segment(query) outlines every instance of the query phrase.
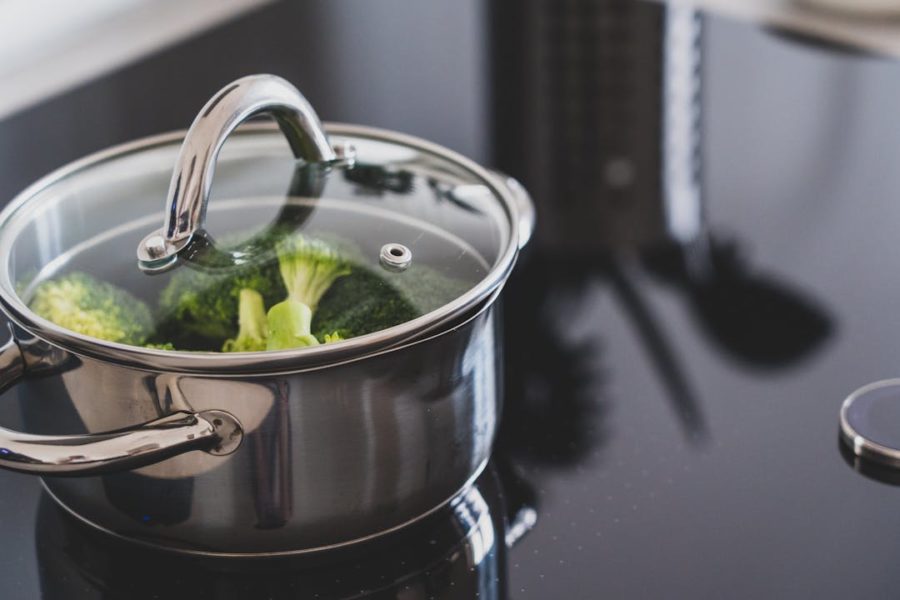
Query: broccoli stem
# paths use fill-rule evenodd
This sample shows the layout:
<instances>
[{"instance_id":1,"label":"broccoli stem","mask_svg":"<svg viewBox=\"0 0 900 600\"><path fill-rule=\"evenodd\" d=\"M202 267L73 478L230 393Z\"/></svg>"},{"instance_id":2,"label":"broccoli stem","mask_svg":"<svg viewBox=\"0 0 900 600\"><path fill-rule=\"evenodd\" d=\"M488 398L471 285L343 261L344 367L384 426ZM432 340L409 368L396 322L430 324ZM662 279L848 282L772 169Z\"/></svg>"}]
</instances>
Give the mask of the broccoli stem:
<instances>
[{"instance_id":1,"label":"broccoli stem","mask_svg":"<svg viewBox=\"0 0 900 600\"><path fill-rule=\"evenodd\" d=\"M284 240L278 247L279 269L290 299L305 304L311 311L315 311L321 298L338 278L350 273L350 265L326 244L318 240L308 239L300 235L296 235Z\"/></svg>"},{"instance_id":2,"label":"broccoli stem","mask_svg":"<svg viewBox=\"0 0 900 600\"><path fill-rule=\"evenodd\" d=\"M268 336L266 349L277 350L318 345L319 341L311 332L312 316L321 298L338 278L350 273L350 264L328 245L318 240L308 239L301 235L296 235L282 241L278 247L279 270L288 293L286 299L270 308L268 314ZM331 342L339 341L338 337L332 336L325 341Z\"/></svg>"},{"instance_id":3,"label":"broccoli stem","mask_svg":"<svg viewBox=\"0 0 900 600\"><path fill-rule=\"evenodd\" d=\"M289 298L269 308L268 316L268 336L266 350L277 350L318 345L318 340L311 334L312 310L304 303Z\"/></svg>"},{"instance_id":4,"label":"broccoli stem","mask_svg":"<svg viewBox=\"0 0 900 600\"><path fill-rule=\"evenodd\" d=\"M222 348L222 352L248 352L265 350L267 346L266 340L268 327L263 298L259 292L248 288L240 289L239 298L239 309L238 313L239 330L236 338L226 340Z\"/></svg>"}]
</instances>

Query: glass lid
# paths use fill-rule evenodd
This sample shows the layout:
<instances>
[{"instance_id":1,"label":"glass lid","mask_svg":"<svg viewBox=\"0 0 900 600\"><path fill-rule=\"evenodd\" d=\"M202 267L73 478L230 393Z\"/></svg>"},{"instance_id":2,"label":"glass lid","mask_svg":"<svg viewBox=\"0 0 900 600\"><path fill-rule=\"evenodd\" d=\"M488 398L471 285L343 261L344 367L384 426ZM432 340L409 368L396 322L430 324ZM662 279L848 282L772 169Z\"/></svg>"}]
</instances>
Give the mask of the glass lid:
<instances>
[{"instance_id":1,"label":"glass lid","mask_svg":"<svg viewBox=\"0 0 900 600\"><path fill-rule=\"evenodd\" d=\"M97 348L125 349L149 356L307 351L333 357L338 348L382 347L440 325L474 307L502 284L516 254L516 208L499 180L467 160L437 146L389 132L352 126L329 126L326 135L311 108L295 88L274 76L251 76L226 87L205 106L187 134L163 135L97 154L47 177L25 192L0 215L0 283L4 304L21 326L37 329L40 336L90 352ZM268 113L278 124L250 124L235 130L248 117Z\"/></svg>"}]
</instances>

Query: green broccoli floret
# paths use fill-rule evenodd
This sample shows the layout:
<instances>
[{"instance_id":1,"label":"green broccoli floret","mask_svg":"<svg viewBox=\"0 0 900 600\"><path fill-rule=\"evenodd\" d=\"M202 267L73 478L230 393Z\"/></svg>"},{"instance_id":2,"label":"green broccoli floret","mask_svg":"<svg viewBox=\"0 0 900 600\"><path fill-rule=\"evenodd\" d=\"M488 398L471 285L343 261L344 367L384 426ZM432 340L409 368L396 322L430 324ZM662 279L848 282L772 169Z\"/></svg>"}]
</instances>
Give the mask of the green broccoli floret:
<instances>
[{"instance_id":1,"label":"green broccoli floret","mask_svg":"<svg viewBox=\"0 0 900 600\"><path fill-rule=\"evenodd\" d=\"M233 337L238 330L239 304L241 290L249 289L261 294L265 305L270 305L285 298L286 292L278 270L278 264L273 259L270 263L237 267L224 274L211 273L183 267L174 272L171 279L160 295L157 331L152 342L172 342L181 350L207 350L221 348L226 340Z\"/></svg>"},{"instance_id":2,"label":"green broccoli floret","mask_svg":"<svg viewBox=\"0 0 900 600\"><path fill-rule=\"evenodd\" d=\"M406 271L392 273L386 272L384 276L388 284L394 287L398 292L416 311L418 316L432 311L457 298L472 287L472 282L462 280L448 276L429 266L412 264Z\"/></svg>"},{"instance_id":3,"label":"green broccoli floret","mask_svg":"<svg viewBox=\"0 0 900 600\"><path fill-rule=\"evenodd\" d=\"M100 281L85 273L74 272L59 278L46 281L38 285L29 307L38 315L62 327L81 334L104 340L134 345L142 345L153 330L153 317L147 305L128 292L114 285Z\"/></svg>"},{"instance_id":4,"label":"green broccoli floret","mask_svg":"<svg viewBox=\"0 0 900 600\"><path fill-rule=\"evenodd\" d=\"M412 305L401 296L394 287L388 284L380 274L371 269L357 266L350 275L338 280L323 298L313 318L312 329L317 338L324 339L325 335L336 333L345 339L381 330L414 318L419 314Z\"/></svg>"},{"instance_id":5,"label":"green broccoli floret","mask_svg":"<svg viewBox=\"0 0 900 600\"><path fill-rule=\"evenodd\" d=\"M209 350L219 348L225 351L275 350L334 342L388 328L415 318L446 304L470 288L472 283L445 276L433 268L415 264L405 271L397 273L360 265L363 255L357 246L338 237L322 239L327 233L312 238L294 234L275 243L278 260L238 267L223 275L190 269L176 271L160 296L159 326L150 342L169 343L181 350ZM239 328L242 292L245 288L261 295L261 305L270 307L267 315L258 315L251 347L246 347ZM259 336L259 321L266 320L265 336Z\"/></svg>"},{"instance_id":6,"label":"green broccoli floret","mask_svg":"<svg viewBox=\"0 0 900 600\"><path fill-rule=\"evenodd\" d=\"M254 290L247 288L240 290L239 299L239 311L238 320L239 328L237 338L226 340L222 348L222 352L246 352L261 351L266 349L267 325L267 319L262 295Z\"/></svg>"},{"instance_id":7,"label":"green broccoli floret","mask_svg":"<svg viewBox=\"0 0 900 600\"><path fill-rule=\"evenodd\" d=\"M351 274L337 281L322 299L313 319L312 329L317 338L324 340L328 335L337 334L345 339L378 331L406 322L442 306L462 294L471 287L470 283L443 275L430 267L412 264L407 270L396 273L356 266Z\"/></svg>"},{"instance_id":8,"label":"green broccoli floret","mask_svg":"<svg viewBox=\"0 0 900 600\"><path fill-rule=\"evenodd\" d=\"M177 350L171 342L167 342L165 343L148 343L144 344L144 348L153 349L173 351Z\"/></svg>"},{"instance_id":9,"label":"green broccoli floret","mask_svg":"<svg viewBox=\"0 0 900 600\"><path fill-rule=\"evenodd\" d=\"M323 339L323 343L327 344L332 343L336 343L344 340L344 339L339 332L335 331L335 332L328 334L329 333L324 334Z\"/></svg>"},{"instance_id":10,"label":"green broccoli floret","mask_svg":"<svg viewBox=\"0 0 900 600\"><path fill-rule=\"evenodd\" d=\"M279 269L287 292L287 298L271 307L268 313L268 331L267 350L276 350L316 345L320 342L311 332L312 317L322 297L335 281L351 272L350 264L327 244L321 241L297 235L284 239L278 246Z\"/></svg>"}]
</instances>

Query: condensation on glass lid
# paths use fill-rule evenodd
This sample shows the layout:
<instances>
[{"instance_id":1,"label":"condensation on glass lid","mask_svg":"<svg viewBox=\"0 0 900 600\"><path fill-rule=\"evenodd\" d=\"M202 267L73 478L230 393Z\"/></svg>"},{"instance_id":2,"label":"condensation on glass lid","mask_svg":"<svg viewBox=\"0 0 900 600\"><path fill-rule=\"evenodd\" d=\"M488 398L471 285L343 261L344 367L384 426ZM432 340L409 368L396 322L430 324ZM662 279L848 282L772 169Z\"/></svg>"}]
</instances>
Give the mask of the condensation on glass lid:
<instances>
[{"instance_id":1,"label":"condensation on glass lid","mask_svg":"<svg viewBox=\"0 0 900 600\"><path fill-rule=\"evenodd\" d=\"M861 458L898 469L900 469L900 379L889 379L867 385L853 392L843 403L840 413L841 437L853 454Z\"/></svg>"}]
</instances>

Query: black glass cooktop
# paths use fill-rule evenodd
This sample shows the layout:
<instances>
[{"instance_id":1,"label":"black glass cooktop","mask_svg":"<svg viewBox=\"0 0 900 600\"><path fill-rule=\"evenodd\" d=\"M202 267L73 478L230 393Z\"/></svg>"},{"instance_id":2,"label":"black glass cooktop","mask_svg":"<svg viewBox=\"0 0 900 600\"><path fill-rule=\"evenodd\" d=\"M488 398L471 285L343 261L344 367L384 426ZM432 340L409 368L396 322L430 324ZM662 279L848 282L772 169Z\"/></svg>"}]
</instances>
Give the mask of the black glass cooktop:
<instances>
[{"instance_id":1,"label":"black glass cooktop","mask_svg":"<svg viewBox=\"0 0 900 600\"><path fill-rule=\"evenodd\" d=\"M715 18L705 18L695 49L696 78L686 80L687 100L666 87L663 32L668 17L661 6L641 6L639 36L615 38L622 44L637 42L644 53L604 54L602 68L624 69L634 77L589 76L552 45L564 38L588 45L591 36L557 38L561 28L598 21L558 21L532 7L502 22L485 16L498 104L530 81L549 86L547 96L507 105L482 157L523 179L536 195L542 227L504 293L506 380L503 423L491 466L463 498L413 529L342 554L301 561L197 562L141 551L90 532L60 512L29 476L0 472L0 599L44 598L517 598L894 597L900 584L900 490L895 476L857 464L838 443L838 411L844 396L865 383L900 375L900 275L899 128L900 64ZM0 125L13 135L41 122L45 112L84 104L98 86L134 85L153 70L140 64ZM529 20L546 27L545 62L516 70L507 68ZM75 145L51 159L28 145L37 172L8 175L2 189L22 188L32 176L94 148ZM687 107L687 151L672 158L663 133L673 122L653 119ZM662 172L680 159L694 178L695 196L680 204ZM693 203L698 223L673 229L672 211ZM531 115L546 126L540 147L516 121ZM589 87L579 105L555 92L582 81ZM15 393L3 397L2 423L17 423ZM158 66L195 47L189 45L150 61ZM365 119L339 111L323 108L325 118ZM191 110L178 108L170 120L180 123ZM144 131L121 125L122 139ZM119 141L100 136L86 146ZM631 85L645 75L657 84Z\"/></svg>"}]
</instances>

